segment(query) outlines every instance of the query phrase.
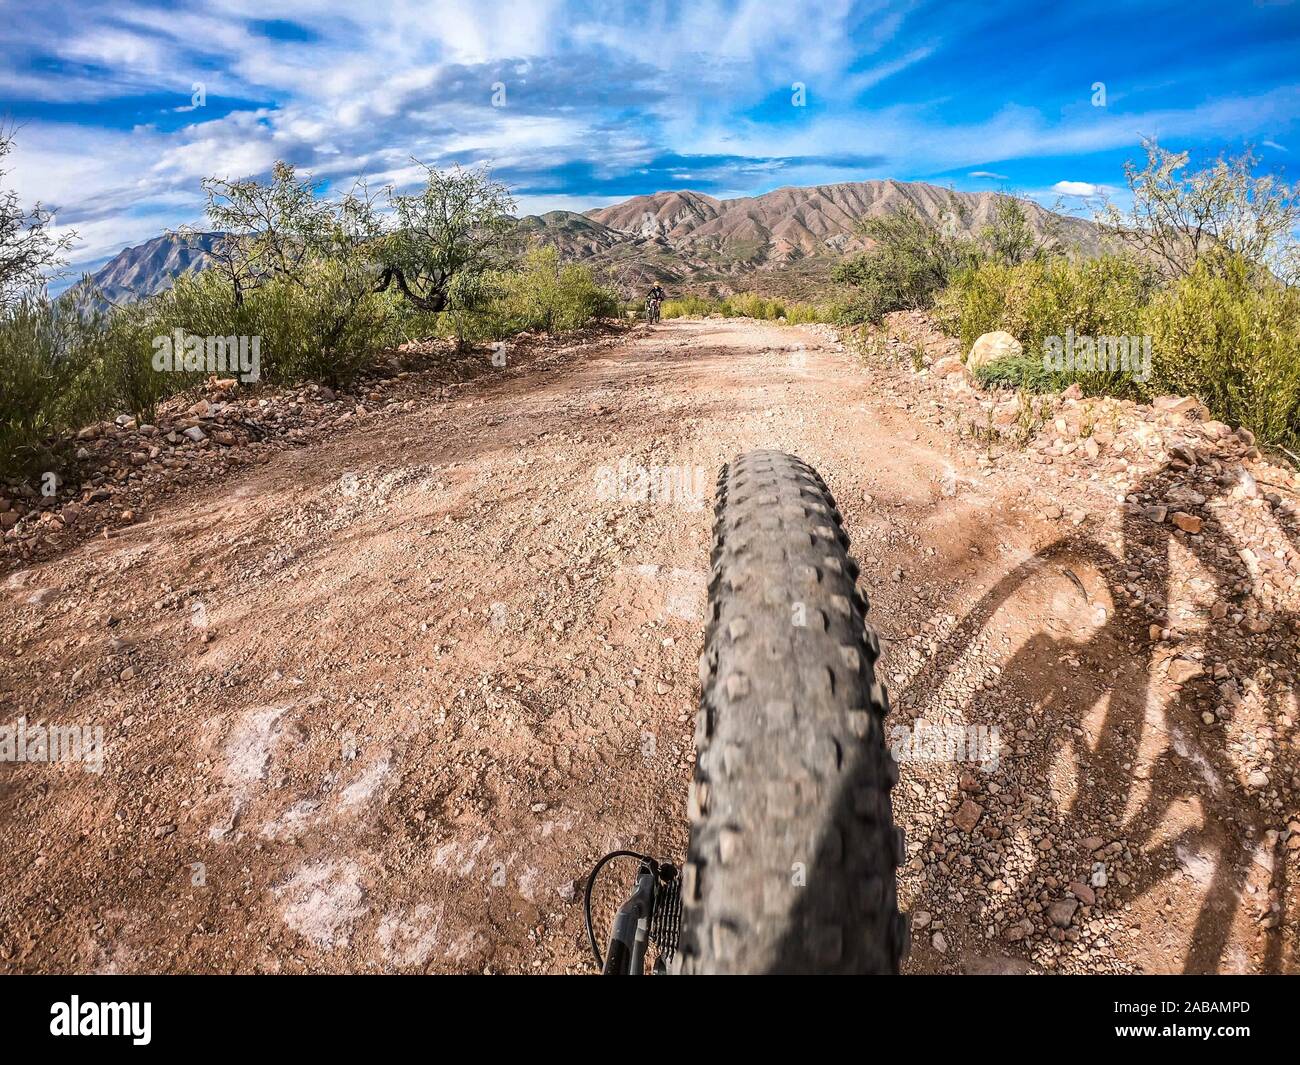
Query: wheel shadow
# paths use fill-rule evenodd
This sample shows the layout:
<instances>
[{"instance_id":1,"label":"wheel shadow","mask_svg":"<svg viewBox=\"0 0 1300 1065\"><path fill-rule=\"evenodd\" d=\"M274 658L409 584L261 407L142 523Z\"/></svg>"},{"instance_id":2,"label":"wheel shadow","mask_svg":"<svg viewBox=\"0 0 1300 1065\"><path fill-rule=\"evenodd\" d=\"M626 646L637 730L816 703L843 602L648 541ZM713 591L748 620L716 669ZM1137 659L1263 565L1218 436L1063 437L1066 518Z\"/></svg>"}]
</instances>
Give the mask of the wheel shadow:
<instances>
[{"instance_id":1,"label":"wheel shadow","mask_svg":"<svg viewBox=\"0 0 1300 1065\"><path fill-rule=\"evenodd\" d=\"M1093 824L1097 810L1118 808L1125 813L1105 831L1141 859L1125 871L1129 884L1108 886L1130 902L1153 890L1190 857L1208 858L1213 870L1196 915L1183 966L1184 973L1208 973L1220 970L1260 841L1277 820L1227 783L1242 776L1242 767L1230 754L1226 738L1243 709L1220 697L1210 671L1167 693L1161 670L1170 658L1198 650L1204 663L1241 661L1247 642L1264 663L1250 675L1236 675L1243 688L1269 681L1259 675L1278 659L1297 614L1274 613L1267 633L1249 634L1231 622L1207 616L1189 621L1187 634L1173 647L1150 636L1151 625L1179 628L1167 614L1172 593L1171 556L1175 540L1196 557L1213 580L1213 601L1245 608L1261 590L1255 578L1235 579L1225 572L1224 560L1248 545L1235 542L1217 523L1207 522L1200 536L1177 535L1172 525L1125 512L1119 557L1085 534L1051 544L1001 579L962 619L940 653L909 684L905 699L912 704L961 660L998 611L1030 581L1087 561L1101 574L1114 607L1099 628L1083 639L1039 633L1024 643L1003 668L1003 679L1034 678L1043 707L1057 724L1047 745L1034 745L1024 757L1021 780L1046 780L1062 758L1078 767L1076 792L1057 817L1059 824ZM1136 486L1138 495L1162 499L1185 480L1182 470L1166 465ZM1279 923L1286 927L1287 877L1284 855L1275 849L1266 897L1280 904ZM1296 961L1284 958L1281 933L1268 934L1261 970L1279 973ZM1266 710L1272 735L1285 747L1284 709L1275 691ZM1122 593L1126 572L1141 571L1146 593L1139 606ZM1199 806L1201 824L1166 835L1161 829ZM982 721L981 708L997 724L997 708L986 694L966 711ZM1048 872L1038 859L1030 871L1015 871L1020 882L1035 883ZM1142 774L1143 745L1162 744L1162 749ZM1089 730L1078 726L1103 703L1099 724ZM1220 723L1207 730L1200 715L1217 710Z\"/></svg>"}]
</instances>

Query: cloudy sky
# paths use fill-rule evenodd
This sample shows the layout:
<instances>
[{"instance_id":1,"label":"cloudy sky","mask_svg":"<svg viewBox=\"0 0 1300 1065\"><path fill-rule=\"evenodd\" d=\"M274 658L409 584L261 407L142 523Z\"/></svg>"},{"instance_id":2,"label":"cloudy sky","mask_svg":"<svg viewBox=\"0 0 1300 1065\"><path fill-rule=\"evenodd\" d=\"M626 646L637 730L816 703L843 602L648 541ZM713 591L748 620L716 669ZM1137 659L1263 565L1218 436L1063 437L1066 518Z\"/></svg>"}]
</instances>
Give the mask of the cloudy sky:
<instances>
[{"instance_id":1,"label":"cloudy sky","mask_svg":"<svg viewBox=\"0 0 1300 1065\"><path fill-rule=\"evenodd\" d=\"M487 163L512 188L522 211L588 208L663 189L690 188L721 196L756 194L782 186L887 178L1020 191L1050 205L1061 194L1080 211L1087 195L1122 185L1122 165L1145 135L1201 155L1253 144L1265 169L1284 172L1300 145L1300 5L1276 0L1080 3L1004 2L803 3L796 0L559 3L554 0L237 0L133 2L0 0L0 114L19 129L6 180L28 203L40 199L82 237L74 266L83 270L176 224L202 222L200 178L263 175L279 157L340 188L358 178L401 185L414 179L413 157L438 165Z\"/></svg>"}]
</instances>

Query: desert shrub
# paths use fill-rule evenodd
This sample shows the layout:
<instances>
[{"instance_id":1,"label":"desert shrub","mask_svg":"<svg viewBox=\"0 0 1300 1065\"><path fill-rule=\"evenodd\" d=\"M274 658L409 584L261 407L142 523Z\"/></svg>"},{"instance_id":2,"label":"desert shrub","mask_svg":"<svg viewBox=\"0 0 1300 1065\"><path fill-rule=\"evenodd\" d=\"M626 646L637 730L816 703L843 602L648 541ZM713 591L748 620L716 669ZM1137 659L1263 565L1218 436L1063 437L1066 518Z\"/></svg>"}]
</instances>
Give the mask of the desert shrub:
<instances>
[{"instance_id":1,"label":"desert shrub","mask_svg":"<svg viewBox=\"0 0 1300 1065\"><path fill-rule=\"evenodd\" d=\"M837 311L833 308L824 308L817 305L805 303L795 303L785 305L785 319L790 324L803 324L833 321L837 316Z\"/></svg>"},{"instance_id":2,"label":"desert shrub","mask_svg":"<svg viewBox=\"0 0 1300 1065\"><path fill-rule=\"evenodd\" d=\"M761 320L775 320L785 315L785 308L781 301L764 297L754 293L740 293L727 299L724 303L728 308L724 313L729 317L746 317Z\"/></svg>"},{"instance_id":3,"label":"desert shrub","mask_svg":"<svg viewBox=\"0 0 1300 1065\"><path fill-rule=\"evenodd\" d=\"M379 350L400 342L395 294L374 292L363 282L364 275L336 259L313 262L306 286L284 277L266 283L244 302L248 313L237 322L248 330L247 336L260 336L261 378L274 383L291 383L304 379L322 380L333 385L345 383Z\"/></svg>"},{"instance_id":4,"label":"desert shrub","mask_svg":"<svg viewBox=\"0 0 1300 1065\"><path fill-rule=\"evenodd\" d=\"M974 238L965 232L967 216L964 206L954 196L939 222L926 217L907 206L895 214L861 220L857 230L875 246L839 264L832 277L852 293L839 315L843 322L878 324L888 312L929 308L957 275L987 262L1011 267L1043 257L1046 242L1037 241L1023 204L1013 196L999 196L989 223Z\"/></svg>"},{"instance_id":5,"label":"desert shrub","mask_svg":"<svg viewBox=\"0 0 1300 1065\"><path fill-rule=\"evenodd\" d=\"M1022 354L1021 356L1001 359L977 368L973 373L979 385L991 389L1020 389L1029 393L1046 393L1058 391L1068 383L1068 379L1046 367L1043 358L1037 354Z\"/></svg>"},{"instance_id":6,"label":"desert shrub","mask_svg":"<svg viewBox=\"0 0 1300 1065\"><path fill-rule=\"evenodd\" d=\"M400 333L407 339L438 337L452 339L463 345L504 339L523 331L561 332L578 328L595 319L619 316L620 306L616 293L598 283L589 266L563 262L553 247L537 247L528 251L515 269L462 275L450 288L445 311L432 315L404 303L397 309Z\"/></svg>"},{"instance_id":7,"label":"desert shrub","mask_svg":"<svg viewBox=\"0 0 1300 1065\"><path fill-rule=\"evenodd\" d=\"M1092 259L1038 258L1012 265L989 260L958 274L936 304L936 314L942 326L959 336L968 349L980 335L996 330L1004 330L1022 342L1025 359L1042 365L1046 342L1050 337L1063 346L1071 338L1138 337L1144 332L1143 313L1154 289L1154 274L1133 256L1109 255ZM1142 393L1142 380L1122 370L1090 370L1085 367L1062 373L1031 374L1028 380L1032 390L1040 391L1056 383L1076 381L1088 392L1135 396ZM993 372L999 383L1021 374L1022 366Z\"/></svg>"},{"instance_id":8,"label":"desert shrub","mask_svg":"<svg viewBox=\"0 0 1300 1065\"><path fill-rule=\"evenodd\" d=\"M845 322L879 323L887 313L929 307L957 271L977 261L978 251L974 242L959 232L955 225L939 225L909 207L904 207L899 213L862 220L858 232L875 243L873 248L838 265L832 275L834 280L852 291L844 313Z\"/></svg>"},{"instance_id":9,"label":"desert shrub","mask_svg":"<svg viewBox=\"0 0 1300 1065\"><path fill-rule=\"evenodd\" d=\"M1023 203L1012 195L1001 195L995 200L990 222L981 229L979 235L979 255L981 259L1009 265L1016 265L1037 257L1042 247L1036 238ZM1059 239L1052 227L1049 231L1049 240Z\"/></svg>"},{"instance_id":10,"label":"desert shrub","mask_svg":"<svg viewBox=\"0 0 1300 1065\"><path fill-rule=\"evenodd\" d=\"M1000 329L1016 337L1024 347L1023 358L986 365L974 373L988 387L1020 387L1034 392L1054 390L1077 380L1087 393L1143 398L1162 393L1193 394L1202 399L1218 419L1248 426L1266 441L1293 447L1300 437L1300 290L1288 287L1257 264L1218 252L1197 264L1188 275L1158 287L1151 268L1133 255L1109 256L1076 262L1060 259L1029 262L1010 267L988 261L957 276L936 306L940 321L969 347L980 334ZM1044 341L1049 337L1064 338L1069 330L1076 337L1150 337L1151 375L1145 380L1133 372L1100 370L1057 373L1043 366Z\"/></svg>"},{"instance_id":11,"label":"desert shrub","mask_svg":"<svg viewBox=\"0 0 1300 1065\"><path fill-rule=\"evenodd\" d=\"M109 400L98 374L103 358L103 341L100 321L95 316L85 316L60 308L42 294L27 292L14 300L0 312L0 476L17 476L41 468L50 468L52 437L94 419L107 409Z\"/></svg>"},{"instance_id":12,"label":"desert shrub","mask_svg":"<svg viewBox=\"0 0 1300 1065\"><path fill-rule=\"evenodd\" d=\"M207 374L185 371L182 361L163 371L155 366L155 354L159 349L159 337L174 347L178 318L166 313L172 304L168 293L154 298L115 309L104 325L102 362L91 370L102 382L113 409L130 413L141 422L156 421L158 404L170 396L201 381ZM202 336L198 329L186 327L187 332Z\"/></svg>"},{"instance_id":13,"label":"desert shrub","mask_svg":"<svg viewBox=\"0 0 1300 1065\"><path fill-rule=\"evenodd\" d=\"M105 382L116 406L147 422L156 420L158 404L170 396L202 382L209 376L206 360L206 337L255 336L254 310L262 296L261 288L252 290L236 305L229 283L215 270L179 277L172 288L147 299L115 309L106 324ZM203 364L186 367L185 344L195 337L205 340Z\"/></svg>"},{"instance_id":14,"label":"desert shrub","mask_svg":"<svg viewBox=\"0 0 1300 1065\"><path fill-rule=\"evenodd\" d=\"M989 262L960 272L936 299L934 309L937 322L948 332L959 337L967 349L981 334L1001 328L1018 335L1011 327L1024 325L1022 310L1030 300L1033 287L1041 273L1041 263L1025 269Z\"/></svg>"},{"instance_id":15,"label":"desert shrub","mask_svg":"<svg viewBox=\"0 0 1300 1065\"><path fill-rule=\"evenodd\" d=\"M304 260L293 277L283 273L244 291L236 303L227 280L214 270L179 278L171 291L118 310L110 321L111 363L122 404L134 409L204 380L210 374L208 363L191 370L179 365L163 373L153 369L154 338L170 338L179 331L183 336L206 338L256 339L260 380L283 385L310 378L336 384L347 382L376 351L400 341L399 297L395 293L375 292L362 262L345 258ZM148 367L153 373L140 373L140 367Z\"/></svg>"},{"instance_id":16,"label":"desert shrub","mask_svg":"<svg viewBox=\"0 0 1300 1065\"><path fill-rule=\"evenodd\" d=\"M700 296L689 295L676 299L665 300L661 308L661 317L665 319L695 316L703 317L715 313L720 313L720 303Z\"/></svg>"},{"instance_id":17,"label":"desert shrub","mask_svg":"<svg viewBox=\"0 0 1300 1065\"><path fill-rule=\"evenodd\" d=\"M836 312L832 307L806 303L788 303L778 298L766 297L753 293L742 293L718 299L712 299L692 295L665 301L661 309L662 318L671 318L717 314L725 317L744 317L773 321L784 319L787 324L800 324L835 320Z\"/></svg>"},{"instance_id":18,"label":"desert shrub","mask_svg":"<svg viewBox=\"0 0 1300 1065\"><path fill-rule=\"evenodd\" d=\"M1285 286L1237 256L1230 262L1202 263L1155 298L1146 312L1146 327L1152 336L1153 362L1152 390L1159 393L1195 394L1218 416L1229 423L1247 425L1265 441L1295 448L1300 439L1300 290Z\"/></svg>"},{"instance_id":19,"label":"desert shrub","mask_svg":"<svg viewBox=\"0 0 1300 1065\"><path fill-rule=\"evenodd\" d=\"M1026 349L1040 350L1045 336L1063 336L1068 328L1078 335L1122 335L1138 332L1141 313L1154 288L1154 276L1133 257L1112 255L1078 261L1064 258L1037 259L1014 265L988 261L958 274L935 306L938 320L969 347L981 334L1001 328L1018 338Z\"/></svg>"},{"instance_id":20,"label":"desert shrub","mask_svg":"<svg viewBox=\"0 0 1300 1065\"><path fill-rule=\"evenodd\" d=\"M1010 268L1062 254L1064 246L1060 225L1048 218L1033 226L1024 200L1009 193L997 196L989 220L972 235L969 230L967 209L954 195L938 220L926 217L907 205L895 214L861 220L856 229L874 245L870 249L840 263L832 277L851 292L838 317L842 322L878 324L886 314L896 311L931 308L956 277L985 263Z\"/></svg>"},{"instance_id":21,"label":"desert shrub","mask_svg":"<svg viewBox=\"0 0 1300 1065\"><path fill-rule=\"evenodd\" d=\"M494 320L495 327L504 334L528 330L543 330L550 333L575 329L594 319L615 316L619 310L616 294L597 283L589 267L575 263L563 263L555 247L532 248L525 256L519 269L497 275L494 279L495 297L487 301L486 313Z\"/></svg>"}]
</instances>

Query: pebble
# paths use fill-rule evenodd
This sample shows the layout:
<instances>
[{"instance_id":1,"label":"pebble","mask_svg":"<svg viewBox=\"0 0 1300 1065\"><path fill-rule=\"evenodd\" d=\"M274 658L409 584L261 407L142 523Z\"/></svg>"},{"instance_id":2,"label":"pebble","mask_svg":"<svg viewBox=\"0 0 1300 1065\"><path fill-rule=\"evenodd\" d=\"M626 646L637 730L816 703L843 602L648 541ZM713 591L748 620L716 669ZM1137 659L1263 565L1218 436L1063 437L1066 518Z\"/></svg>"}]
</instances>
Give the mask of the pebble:
<instances>
[{"instance_id":1,"label":"pebble","mask_svg":"<svg viewBox=\"0 0 1300 1065\"><path fill-rule=\"evenodd\" d=\"M973 830L978 822L983 812L983 807L968 798L962 804L954 815L953 820L955 825L964 832L969 832Z\"/></svg>"},{"instance_id":2,"label":"pebble","mask_svg":"<svg viewBox=\"0 0 1300 1065\"><path fill-rule=\"evenodd\" d=\"M1078 882L1070 883L1069 889L1074 896L1082 903L1087 906L1093 906L1096 901L1096 896L1094 890L1088 885Z\"/></svg>"},{"instance_id":3,"label":"pebble","mask_svg":"<svg viewBox=\"0 0 1300 1065\"><path fill-rule=\"evenodd\" d=\"M1053 925L1059 928L1068 928L1080 904L1079 898L1064 898L1052 902L1048 907L1048 916Z\"/></svg>"}]
</instances>

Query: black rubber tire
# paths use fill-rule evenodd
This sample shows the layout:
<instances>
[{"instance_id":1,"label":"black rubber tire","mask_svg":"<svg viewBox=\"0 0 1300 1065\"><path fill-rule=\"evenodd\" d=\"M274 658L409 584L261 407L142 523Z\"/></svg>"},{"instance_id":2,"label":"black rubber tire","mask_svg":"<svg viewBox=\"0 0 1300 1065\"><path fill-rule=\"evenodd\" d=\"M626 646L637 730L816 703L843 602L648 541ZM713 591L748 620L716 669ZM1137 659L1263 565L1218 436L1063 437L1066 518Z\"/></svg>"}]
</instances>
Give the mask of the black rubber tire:
<instances>
[{"instance_id":1,"label":"black rubber tire","mask_svg":"<svg viewBox=\"0 0 1300 1065\"><path fill-rule=\"evenodd\" d=\"M696 729L697 766L688 804L692 826L683 882L683 938L673 966L680 973L897 973L908 947L911 930L897 909L896 870L903 860L903 838L893 821L890 793L899 769L883 740L887 693L873 676L880 641L865 622L868 600L855 589L859 569L849 556L840 513L819 474L799 458L777 451L754 451L725 466L719 475L706 642L700 665L702 694Z\"/></svg>"}]
</instances>

